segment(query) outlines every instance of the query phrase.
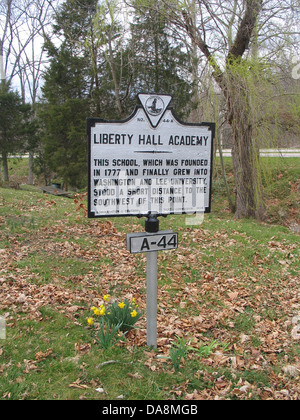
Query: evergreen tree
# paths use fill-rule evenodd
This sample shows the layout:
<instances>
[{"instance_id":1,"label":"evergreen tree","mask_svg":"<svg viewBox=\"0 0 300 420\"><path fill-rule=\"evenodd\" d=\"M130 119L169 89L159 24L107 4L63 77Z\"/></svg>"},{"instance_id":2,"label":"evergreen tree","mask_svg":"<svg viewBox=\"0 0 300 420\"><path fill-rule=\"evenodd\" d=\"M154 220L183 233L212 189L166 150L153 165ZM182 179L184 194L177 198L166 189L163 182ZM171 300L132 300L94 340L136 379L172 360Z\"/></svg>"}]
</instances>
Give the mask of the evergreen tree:
<instances>
[{"instance_id":1,"label":"evergreen tree","mask_svg":"<svg viewBox=\"0 0 300 420\"><path fill-rule=\"evenodd\" d=\"M43 155L48 167L68 183L76 187L83 187L85 176L76 176L85 169L86 149L85 120L87 116L95 116L108 119L118 119L126 117L133 111L137 93L142 91L173 94L176 99L176 111L181 110L181 118L193 93L192 84L187 82L186 72L190 62L188 54L184 52L181 45L173 45L168 28L168 23L157 10L164 2L150 0L150 7L136 10L134 21L128 34L124 36L125 28L119 3L114 0L66 0L58 11L54 26L54 34L60 37L62 43L58 48L48 40L46 45L51 61L45 76L45 83L43 88L44 104L40 114L45 128L43 139L44 146Z\"/></svg>"},{"instance_id":2,"label":"evergreen tree","mask_svg":"<svg viewBox=\"0 0 300 420\"><path fill-rule=\"evenodd\" d=\"M89 98L91 82L91 69L89 65L88 54L84 46L85 41L92 18L92 12L95 8L96 0L79 1L75 0L67 0L57 14L53 32L64 40L58 49L49 39L45 44L50 58L50 65L44 77L45 81L43 88L43 98L44 102L39 115L43 125L43 134L42 138L43 146L42 155L44 160L39 159L41 165L56 173L68 185L82 189L86 185L87 169L87 142L85 130L85 124L86 118L89 114Z\"/></svg>"},{"instance_id":3,"label":"evergreen tree","mask_svg":"<svg viewBox=\"0 0 300 420\"><path fill-rule=\"evenodd\" d=\"M130 99L130 95L132 78L128 50L128 34L125 35L126 30L122 7L120 3L116 0L100 0L98 3L97 11L93 20L93 27L91 31L92 35L89 39L89 46L92 59L95 82L95 89L91 92L97 106L96 111L97 115L107 119L121 119L127 117L135 106Z\"/></svg>"},{"instance_id":4,"label":"evergreen tree","mask_svg":"<svg viewBox=\"0 0 300 420\"><path fill-rule=\"evenodd\" d=\"M48 104L43 107L40 115L44 123L43 147L43 156L44 162L40 162L58 175L57 176L62 178L65 184L78 188L82 188L86 186L87 178L87 149L85 127L85 117L87 114L87 105L85 100L72 98L74 99L68 99L62 104Z\"/></svg>"},{"instance_id":5,"label":"evergreen tree","mask_svg":"<svg viewBox=\"0 0 300 420\"><path fill-rule=\"evenodd\" d=\"M31 125L30 121L31 113L31 106L23 103L21 98L17 92L12 91L7 83L3 82L0 85L0 152L2 156L4 181L9 181L8 162L8 154L20 153L24 150L26 141L31 131Z\"/></svg>"},{"instance_id":6,"label":"evergreen tree","mask_svg":"<svg viewBox=\"0 0 300 420\"><path fill-rule=\"evenodd\" d=\"M193 93L193 84L188 81L190 78L192 60L189 54L184 48L183 42L175 41L170 31L170 25L168 21L167 13L162 12L165 6L163 1L159 0L148 0L146 6L138 0L136 0L131 3L134 6L135 14L131 29L132 37L129 48L131 54L131 58L133 78L132 82L134 93L143 92L151 92L171 94L176 100L176 111L182 117L189 113L189 106Z\"/></svg>"}]
</instances>

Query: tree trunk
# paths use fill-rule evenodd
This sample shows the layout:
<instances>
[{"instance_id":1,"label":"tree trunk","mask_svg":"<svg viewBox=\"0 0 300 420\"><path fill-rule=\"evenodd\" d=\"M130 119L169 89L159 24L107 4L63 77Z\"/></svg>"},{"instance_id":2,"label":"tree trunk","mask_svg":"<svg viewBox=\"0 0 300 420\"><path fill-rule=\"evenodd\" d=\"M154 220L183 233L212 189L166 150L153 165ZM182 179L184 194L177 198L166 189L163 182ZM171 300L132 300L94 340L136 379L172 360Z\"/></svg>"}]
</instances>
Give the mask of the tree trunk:
<instances>
[{"instance_id":1,"label":"tree trunk","mask_svg":"<svg viewBox=\"0 0 300 420\"><path fill-rule=\"evenodd\" d=\"M123 109L120 97L120 84L117 78L117 74L113 52L111 34L109 34L108 44L109 48L109 53L108 60L111 70L114 85L116 106L118 110L120 117L123 118Z\"/></svg>"},{"instance_id":2,"label":"tree trunk","mask_svg":"<svg viewBox=\"0 0 300 420\"><path fill-rule=\"evenodd\" d=\"M219 138L217 135L217 137L219 140L218 149L219 147L220 161L222 173L222 176L224 181L226 192L227 197L230 209L231 212L234 213L236 208L231 198L230 190L228 184L226 176L225 165L224 166L223 152L222 137L222 133L220 129L220 134Z\"/></svg>"},{"instance_id":3,"label":"tree trunk","mask_svg":"<svg viewBox=\"0 0 300 420\"><path fill-rule=\"evenodd\" d=\"M3 42L0 38L0 83L3 83L5 80L4 63L3 54Z\"/></svg>"},{"instance_id":4,"label":"tree trunk","mask_svg":"<svg viewBox=\"0 0 300 420\"><path fill-rule=\"evenodd\" d=\"M263 5L263 0L245 0L245 10L234 39L232 39L232 22L229 27L229 41L230 46L226 60L226 71L222 70L206 42L205 33L205 28L199 29L193 20L192 14L183 9L182 14L185 29L191 39L197 46L208 61L213 72L213 76L222 91L226 101L227 113L227 121L231 125L234 137L233 162L236 185L236 218L248 217L263 218L265 211L263 192L259 163L259 152L253 141L253 127L251 119L251 109L247 85L244 77L239 77L238 72L244 54L250 45L252 34ZM234 21L237 3L235 2L232 16ZM201 6L199 1L200 11Z\"/></svg>"},{"instance_id":5,"label":"tree trunk","mask_svg":"<svg viewBox=\"0 0 300 420\"><path fill-rule=\"evenodd\" d=\"M244 116L239 114L243 114L239 109L235 109L235 117L231 125L233 130L234 144L232 152L232 157L236 188L236 209L235 216L237 219L253 217L258 220L264 220L266 210L264 202L260 168L259 155L259 148L254 144L252 127L248 120L240 123Z\"/></svg>"},{"instance_id":6,"label":"tree trunk","mask_svg":"<svg viewBox=\"0 0 300 420\"><path fill-rule=\"evenodd\" d=\"M34 183L33 166L34 158L34 154L31 150L29 153L29 158L28 175L28 185L33 185Z\"/></svg>"},{"instance_id":7,"label":"tree trunk","mask_svg":"<svg viewBox=\"0 0 300 420\"><path fill-rule=\"evenodd\" d=\"M8 165L7 154L6 152L2 152L3 169L4 181L5 182L9 182L9 178Z\"/></svg>"},{"instance_id":8,"label":"tree trunk","mask_svg":"<svg viewBox=\"0 0 300 420\"><path fill-rule=\"evenodd\" d=\"M239 219L244 218L252 217L259 220L263 220L265 216L266 210L264 202L261 174L259 145L257 143L253 130L253 115L251 103L251 96L247 82L247 78L240 69L238 64L232 67L228 66L226 76L227 85L224 91L224 95L226 99L227 115L227 120L232 129L234 143L232 153L232 158L236 189L236 204L235 217Z\"/></svg>"}]
</instances>

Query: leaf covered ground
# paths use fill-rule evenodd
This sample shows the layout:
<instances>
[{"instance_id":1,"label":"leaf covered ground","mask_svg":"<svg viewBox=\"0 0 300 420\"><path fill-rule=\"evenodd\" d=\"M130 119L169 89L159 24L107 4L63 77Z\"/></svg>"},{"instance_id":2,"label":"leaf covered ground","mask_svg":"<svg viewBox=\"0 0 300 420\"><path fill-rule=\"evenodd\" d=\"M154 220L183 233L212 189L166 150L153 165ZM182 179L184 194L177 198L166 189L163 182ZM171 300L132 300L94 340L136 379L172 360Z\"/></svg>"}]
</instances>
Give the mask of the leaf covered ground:
<instances>
[{"instance_id":1,"label":"leaf covered ground","mask_svg":"<svg viewBox=\"0 0 300 420\"><path fill-rule=\"evenodd\" d=\"M0 315L6 319L6 340L0 340L0 399L116 399L181 399L185 400L252 399L296 400L300 398L300 348L299 237L283 227L266 225L250 221L235 221L227 215L210 215L205 218L202 226L186 227L184 217L169 217L161 221L161 228L179 231L179 248L175 251L159 253L158 316L158 350L151 350L146 345L146 316L142 317L136 330L130 332L124 342L119 343L109 351L100 350L86 321L92 305L99 306L105 293L121 299L134 297L142 310L146 311L145 268L147 258L143 255L131 255L126 249L126 233L143 231L143 220L134 219L87 220L85 214L85 201L79 197L74 202L66 198L46 196L35 190L17 191L0 188ZM182 360L179 372L175 372L169 358L171 346L183 337L190 349Z\"/></svg>"}]
</instances>

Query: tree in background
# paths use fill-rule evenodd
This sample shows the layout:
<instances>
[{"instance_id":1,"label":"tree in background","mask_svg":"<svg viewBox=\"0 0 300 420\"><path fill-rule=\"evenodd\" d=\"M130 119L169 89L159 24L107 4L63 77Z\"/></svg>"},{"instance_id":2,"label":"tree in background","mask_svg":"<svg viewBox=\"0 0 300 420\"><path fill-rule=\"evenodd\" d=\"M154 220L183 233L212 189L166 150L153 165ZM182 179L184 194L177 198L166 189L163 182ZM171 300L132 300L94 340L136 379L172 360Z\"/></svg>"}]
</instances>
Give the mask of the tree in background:
<instances>
[{"instance_id":1,"label":"tree in background","mask_svg":"<svg viewBox=\"0 0 300 420\"><path fill-rule=\"evenodd\" d=\"M130 89L132 79L128 65L128 41L125 35L126 31L124 16L124 12L121 2L114 0L102 0L98 2L97 10L94 17L88 44L90 49L90 53L93 64L93 75L96 81L95 92L98 101L97 114L103 118L118 119L126 117L130 112L127 107L130 102Z\"/></svg>"},{"instance_id":2,"label":"tree in background","mask_svg":"<svg viewBox=\"0 0 300 420\"><path fill-rule=\"evenodd\" d=\"M57 11L53 29L55 37L61 39L58 47L48 38L45 44L50 60L50 64L44 76L43 97L43 102L38 113L42 129L41 137L42 141L42 148L38 160L39 167L48 172L52 171L68 185L82 189L87 184L87 144L85 124L85 120L89 113L89 101L91 78L91 71L88 54L84 46L89 29L96 1L79 2L74 0L68 0Z\"/></svg>"},{"instance_id":3,"label":"tree in background","mask_svg":"<svg viewBox=\"0 0 300 420\"><path fill-rule=\"evenodd\" d=\"M75 0L67 0L57 11L53 28L53 39L57 38L61 41L58 47L49 38L45 44L50 60L50 64L44 76L43 103L39 114L44 127L42 136L43 146L43 167L47 166L67 183L75 187L83 188L86 177L86 146L85 123L86 117L93 116L109 119L118 119L127 117L133 110L136 103L136 94L142 90L156 90L160 92L173 93L178 101L177 110L185 109L192 89L186 78L187 54L174 46L167 28L167 21L153 22L159 15L148 14L144 17L141 13L137 13L137 22L130 26L126 24L119 2L112 0L103 0L99 2L92 0L81 1ZM139 38L139 33L143 33L143 41ZM82 176L77 175L82 171Z\"/></svg>"},{"instance_id":4,"label":"tree in background","mask_svg":"<svg viewBox=\"0 0 300 420\"><path fill-rule=\"evenodd\" d=\"M264 218L265 211L259 154L260 141L255 135L257 116L255 107L252 101L252 93L249 88L257 83L265 76L263 67L257 65L266 52L274 51L274 45L279 45L282 39L286 39L296 33L294 18L294 10L300 9L296 1L250 0L240 1L236 0L216 1L210 2L201 0L163 0L170 19L177 30L189 36L191 42L197 46L199 52L209 67L215 90L219 90L224 99L226 120L232 128L233 144L232 155L236 188L235 214L237 218L252 217L259 219Z\"/></svg>"},{"instance_id":5,"label":"tree in background","mask_svg":"<svg viewBox=\"0 0 300 420\"><path fill-rule=\"evenodd\" d=\"M3 0L0 4L0 60L1 78L6 81L9 85L15 88L19 86L18 90L22 99L23 103L30 102L34 110L38 101L39 89L42 77L42 71L45 64L45 51L42 45L43 36L47 36L48 30L50 26L51 14L55 9L60 0ZM33 128L36 124L36 114L35 110L31 117L32 128L35 132L29 138L26 149L29 154L28 183L33 185L33 164L34 152L39 143L38 130Z\"/></svg>"},{"instance_id":6,"label":"tree in background","mask_svg":"<svg viewBox=\"0 0 300 420\"><path fill-rule=\"evenodd\" d=\"M132 80L133 90L136 95L139 92L150 92L165 93L173 95L176 101L176 109L178 114L182 117L187 117L190 111L190 104L194 87L191 76L192 70L192 62L193 58L182 40L173 38L174 34L170 29L170 22L166 11L164 2L160 0L148 0L145 5L140 0L136 0L131 2L134 12L132 18L133 22L130 26L131 30L131 38L129 43L130 63L132 71Z\"/></svg>"},{"instance_id":7,"label":"tree in background","mask_svg":"<svg viewBox=\"0 0 300 420\"><path fill-rule=\"evenodd\" d=\"M86 181L83 175L87 173L87 145L85 125L85 119L89 112L87 96L87 83L85 77L85 65L84 58L73 55L65 44L58 50L52 51L52 57L50 66L45 77L45 83L43 87L44 103L40 105L40 109L38 114L41 122L42 131L41 136L42 143L43 165L49 168L68 185L79 188L84 188Z\"/></svg>"},{"instance_id":8,"label":"tree in background","mask_svg":"<svg viewBox=\"0 0 300 420\"><path fill-rule=\"evenodd\" d=\"M85 118L91 116L113 119L125 118L133 111L138 91L151 91L174 94L176 112L185 119L196 122L212 119L218 122L218 128L230 124L233 141L233 161L236 189L235 203L230 206L238 217L249 217L263 218L265 210L258 148L274 144L269 139L279 137L287 131L297 138L299 131L299 102L295 93L299 85L283 83L287 70L291 76L292 68L285 68L284 63L292 63L299 37L297 22L298 0L215 0L210 2L203 0L54 0L4 0L0 5L0 66L6 82L20 79L22 96L25 103L25 89L31 90L35 109L40 117L40 125L30 137L27 152L32 150L40 136L43 140L43 164L70 183L80 184L86 169L82 160L86 155ZM44 51L48 52L44 82L42 104L37 103L40 70L45 63ZM29 46L36 52L35 40L42 33L46 42L41 56L30 53ZM221 149L222 130L218 130L218 144ZM49 18L54 22L50 31ZM72 178L71 169L77 174ZM73 156L72 148L77 151Z\"/></svg>"},{"instance_id":9,"label":"tree in background","mask_svg":"<svg viewBox=\"0 0 300 420\"><path fill-rule=\"evenodd\" d=\"M84 188L87 183L87 147L85 125L82 116L87 114L87 105L85 100L72 98L74 99L68 99L62 104L48 104L43 107L40 112L40 116L43 122L44 126L42 137L43 146L42 153L39 160L40 165L44 165L44 170L49 173L54 172L57 176L63 180L66 188L70 185L76 188Z\"/></svg>"},{"instance_id":10,"label":"tree in background","mask_svg":"<svg viewBox=\"0 0 300 420\"><path fill-rule=\"evenodd\" d=\"M8 84L3 81L0 85L0 152L2 156L4 181L8 183L9 179L8 160L8 155L16 152L20 153L24 150L26 141L32 131L32 126L30 121L31 113L31 106L27 104L24 104L18 93L10 89Z\"/></svg>"}]
</instances>

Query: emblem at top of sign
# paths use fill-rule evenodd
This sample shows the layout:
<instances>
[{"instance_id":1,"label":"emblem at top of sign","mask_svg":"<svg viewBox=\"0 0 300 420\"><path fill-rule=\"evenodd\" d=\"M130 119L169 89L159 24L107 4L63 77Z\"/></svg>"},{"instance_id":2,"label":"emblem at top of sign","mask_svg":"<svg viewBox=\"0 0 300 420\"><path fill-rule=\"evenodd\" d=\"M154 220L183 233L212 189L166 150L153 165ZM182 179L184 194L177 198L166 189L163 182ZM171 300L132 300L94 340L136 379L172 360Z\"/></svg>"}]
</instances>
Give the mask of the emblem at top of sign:
<instances>
[{"instance_id":1,"label":"emblem at top of sign","mask_svg":"<svg viewBox=\"0 0 300 420\"><path fill-rule=\"evenodd\" d=\"M148 113L153 116L157 116L161 114L164 110L164 103L162 99L160 97L156 96L152 96L148 98L145 105Z\"/></svg>"},{"instance_id":2,"label":"emblem at top of sign","mask_svg":"<svg viewBox=\"0 0 300 420\"><path fill-rule=\"evenodd\" d=\"M163 116L166 110L172 99L172 96L168 95L148 94L138 94L138 97L148 118L150 123L151 123L152 127L157 127Z\"/></svg>"}]
</instances>

